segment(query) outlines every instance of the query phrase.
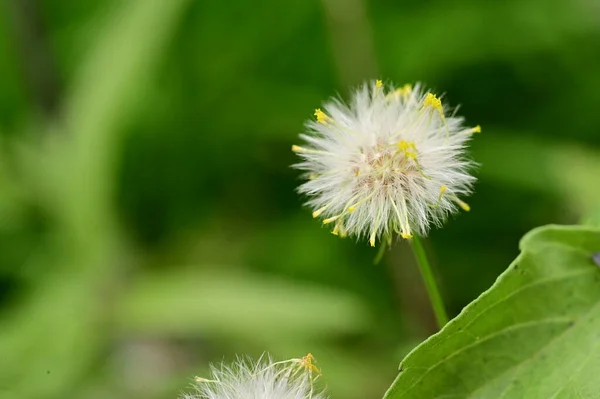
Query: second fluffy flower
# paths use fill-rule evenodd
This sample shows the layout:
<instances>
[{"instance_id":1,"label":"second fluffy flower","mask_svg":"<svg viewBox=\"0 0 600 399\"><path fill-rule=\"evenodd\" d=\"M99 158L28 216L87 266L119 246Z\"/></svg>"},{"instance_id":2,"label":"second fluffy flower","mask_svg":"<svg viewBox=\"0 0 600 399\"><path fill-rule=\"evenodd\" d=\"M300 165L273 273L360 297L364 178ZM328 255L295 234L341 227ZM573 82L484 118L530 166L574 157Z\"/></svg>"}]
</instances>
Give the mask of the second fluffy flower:
<instances>
[{"instance_id":1,"label":"second fluffy flower","mask_svg":"<svg viewBox=\"0 0 600 399\"><path fill-rule=\"evenodd\" d=\"M211 379L196 377L195 384L195 392L190 394L184 394L181 399L326 399L327 397L323 391L315 389L314 382L320 376L320 372L314 363L316 359L309 354L303 357L278 362L274 362L270 357L264 356L255 362L245 358L241 358L231 366L223 364L212 368Z\"/></svg>"},{"instance_id":2,"label":"second fluffy flower","mask_svg":"<svg viewBox=\"0 0 600 399\"><path fill-rule=\"evenodd\" d=\"M307 134L301 135L307 145L291 147L303 160L296 167L307 172L307 180L298 190L310 197L308 204L314 208L313 217L323 217L323 223L333 225L333 234L366 236L373 247L378 239L390 240L394 232L405 238L411 238L413 234L426 235L431 224L440 225L448 214L460 208L468 211L469 207L459 197L469 194L475 178L468 173L473 163L464 156L465 147L472 134L480 131L480 127L464 128L462 118L448 114L440 99L432 93L424 91L419 85L386 89L380 80L362 86L354 94L348 106L335 98L324 105L324 111L319 109L315 111L316 121L307 122Z\"/></svg>"}]
</instances>

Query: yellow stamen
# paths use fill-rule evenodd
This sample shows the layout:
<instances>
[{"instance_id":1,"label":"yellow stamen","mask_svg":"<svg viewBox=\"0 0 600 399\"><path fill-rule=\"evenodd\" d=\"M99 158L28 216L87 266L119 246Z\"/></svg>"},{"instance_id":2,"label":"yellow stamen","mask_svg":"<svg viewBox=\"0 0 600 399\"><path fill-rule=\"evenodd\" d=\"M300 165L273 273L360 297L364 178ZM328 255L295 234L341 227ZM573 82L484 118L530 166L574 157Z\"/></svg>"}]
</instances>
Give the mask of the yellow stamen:
<instances>
[{"instance_id":1,"label":"yellow stamen","mask_svg":"<svg viewBox=\"0 0 600 399\"><path fill-rule=\"evenodd\" d=\"M318 209L312 213L313 218L318 218L325 209L326 211L327 205L323 207Z\"/></svg>"},{"instance_id":2,"label":"yellow stamen","mask_svg":"<svg viewBox=\"0 0 600 399\"><path fill-rule=\"evenodd\" d=\"M397 143L399 150L405 152L410 149L416 149L416 146L414 142L410 142L405 140L401 140L401 141Z\"/></svg>"},{"instance_id":3,"label":"yellow stamen","mask_svg":"<svg viewBox=\"0 0 600 399\"><path fill-rule=\"evenodd\" d=\"M319 369L315 366L316 361L314 357L311 353L309 353L298 361L301 365L303 367L307 370L313 372L313 371L318 374L320 375L321 373Z\"/></svg>"},{"instance_id":4,"label":"yellow stamen","mask_svg":"<svg viewBox=\"0 0 600 399\"><path fill-rule=\"evenodd\" d=\"M200 382L205 383L203 382L217 383L221 381L207 379L205 378L196 376L194 379L196 382Z\"/></svg>"},{"instance_id":5,"label":"yellow stamen","mask_svg":"<svg viewBox=\"0 0 600 399\"><path fill-rule=\"evenodd\" d=\"M399 210L392 196L388 196L390 200L399 222L402 229L402 236L403 236L407 233L404 233L404 228L405 222L406 220L406 226L408 226L408 223L407 218L403 218L399 211ZM403 212L405 208L403 205ZM398 232L397 228L396 231Z\"/></svg>"},{"instance_id":6,"label":"yellow stamen","mask_svg":"<svg viewBox=\"0 0 600 399\"><path fill-rule=\"evenodd\" d=\"M409 236L411 235L410 230L410 225L408 219L408 211L407 206L406 199L403 195L402 197L402 201L400 204L403 217L404 218L399 220L401 226L402 234Z\"/></svg>"},{"instance_id":7,"label":"yellow stamen","mask_svg":"<svg viewBox=\"0 0 600 399\"><path fill-rule=\"evenodd\" d=\"M404 158L403 163L406 159L410 159L416 162L417 162L417 158L418 156L416 150L416 145L414 142L410 142L405 140L401 140L401 141L397 143L398 149L404 156ZM418 167L418 162L417 165Z\"/></svg>"},{"instance_id":8,"label":"yellow stamen","mask_svg":"<svg viewBox=\"0 0 600 399\"><path fill-rule=\"evenodd\" d=\"M317 178L318 176L319 178L319 175L315 173L311 173L308 178L310 179L308 180L313 180Z\"/></svg>"},{"instance_id":9,"label":"yellow stamen","mask_svg":"<svg viewBox=\"0 0 600 399\"><path fill-rule=\"evenodd\" d=\"M370 239L370 244L373 248L375 246L376 236L379 229L380 224L382 215L381 214L379 211L375 219L375 223L373 227Z\"/></svg>"},{"instance_id":10,"label":"yellow stamen","mask_svg":"<svg viewBox=\"0 0 600 399\"><path fill-rule=\"evenodd\" d=\"M413 238L413 235L409 233L403 232L402 231L401 236L404 239L409 239Z\"/></svg>"},{"instance_id":11,"label":"yellow stamen","mask_svg":"<svg viewBox=\"0 0 600 399\"><path fill-rule=\"evenodd\" d=\"M322 223L324 224L328 224L340 218L343 215L337 215L330 218L324 219Z\"/></svg>"},{"instance_id":12,"label":"yellow stamen","mask_svg":"<svg viewBox=\"0 0 600 399\"><path fill-rule=\"evenodd\" d=\"M343 221L342 219L339 219L336 224L332 232L333 235L340 236L340 238L343 238L344 236Z\"/></svg>"},{"instance_id":13,"label":"yellow stamen","mask_svg":"<svg viewBox=\"0 0 600 399\"><path fill-rule=\"evenodd\" d=\"M391 96L397 97L401 96L405 98L407 98L412 92L412 86L409 84L405 84L403 87L395 89L393 92L388 95L388 97L393 97Z\"/></svg>"},{"instance_id":14,"label":"yellow stamen","mask_svg":"<svg viewBox=\"0 0 600 399\"><path fill-rule=\"evenodd\" d=\"M325 124L328 118L328 117L320 108L315 110L314 114L317 119L317 122Z\"/></svg>"},{"instance_id":15,"label":"yellow stamen","mask_svg":"<svg viewBox=\"0 0 600 399\"><path fill-rule=\"evenodd\" d=\"M405 154L406 157L410 159L416 160L417 156L417 154L413 151L406 151Z\"/></svg>"},{"instance_id":16,"label":"yellow stamen","mask_svg":"<svg viewBox=\"0 0 600 399\"><path fill-rule=\"evenodd\" d=\"M456 197L455 201L464 211L469 212L471 209L469 205L463 201L457 198Z\"/></svg>"},{"instance_id":17,"label":"yellow stamen","mask_svg":"<svg viewBox=\"0 0 600 399\"><path fill-rule=\"evenodd\" d=\"M435 204L428 204L429 207L434 208L438 208L440 205L442 201L442 198L446 191L447 191L447 187L446 185L442 185L440 188L440 190L438 198Z\"/></svg>"},{"instance_id":18,"label":"yellow stamen","mask_svg":"<svg viewBox=\"0 0 600 399\"><path fill-rule=\"evenodd\" d=\"M423 103L425 107L426 106L429 106L434 109L443 114L443 107L441 101L438 97L431 93L427 93Z\"/></svg>"},{"instance_id":19,"label":"yellow stamen","mask_svg":"<svg viewBox=\"0 0 600 399\"><path fill-rule=\"evenodd\" d=\"M303 147L296 145L292 145L291 150L296 153L304 153L321 154L335 156L336 154L330 152L308 148Z\"/></svg>"},{"instance_id":20,"label":"yellow stamen","mask_svg":"<svg viewBox=\"0 0 600 399\"><path fill-rule=\"evenodd\" d=\"M382 87L383 87L383 82L380 80L376 80L375 87L378 89Z\"/></svg>"},{"instance_id":21,"label":"yellow stamen","mask_svg":"<svg viewBox=\"0 0 600 399\"><path fill-rule=\"evenodd\" d=\"M482 126L478 125L471 129L472 134L473 133L481 133L481 127Z\"/></svg>"},{"instance_id":22,"label":"yellow stamen","mask_svg":"<svg viewBox=\"0 0 600 399\"><path fill-rule=\"evenodd\" d=\"M362 199L361 199L355 203L347 207L347 212L350 213L354 212L356 209L356 207L362 204L370 199L375 193L375 191L372 191L371 194L368 195Z\"/></svg>"},{"instance_id":23,"label":"yellow stamen","mask_svg":"<svg viewBox=\"0 0 600 399\"><path fill-rule=\"evenodd\" d=\"M441 203L442 197L447 190L447 186L446 185L442 185L440 188L440 190L437 202L437 204L433 206L436 207Z\"/></svg>"}]
</instances>

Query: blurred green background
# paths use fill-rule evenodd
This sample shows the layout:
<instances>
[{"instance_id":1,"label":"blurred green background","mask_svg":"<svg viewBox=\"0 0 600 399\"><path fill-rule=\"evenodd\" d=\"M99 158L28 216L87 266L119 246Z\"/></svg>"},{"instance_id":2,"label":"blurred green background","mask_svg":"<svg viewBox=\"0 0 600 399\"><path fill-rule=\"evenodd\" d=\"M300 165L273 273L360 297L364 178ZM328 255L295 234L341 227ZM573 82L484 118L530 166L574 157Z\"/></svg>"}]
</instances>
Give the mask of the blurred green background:
<instances>
[{"instance_id":1,"label":"blurred green background","mask_svg":"<svg viewBox=\"0 0 600 399\"><path fill-rule=\"evenodd\" d=\"M347 96L351 87L369 78L398 83L422 81L456 105L469 125L481 124L484 132L473 141L472 156L478 163L476 193L468 200L473 211L451 217L444 230L433 230L427 244L453 316L491 284L517 254L519 236L535 226L550 223L574 223L600 213L600 4L595 0L420 1L366 0L130 0L126 1L4 0L0 5L0 398L174 398L198 375L206 375L208 363L233 359L236 353L258 355L267 350L278 358L300 357L312 351L324 373L323 380L334 398L379 399L394 378L401 357L436 327L408 246L399 242L376 267L372 262L377 252L364 243L338 239L312 218L294 191L299 182L290 148L312 111L331 95Z\"/></svg>"}]
</instances>

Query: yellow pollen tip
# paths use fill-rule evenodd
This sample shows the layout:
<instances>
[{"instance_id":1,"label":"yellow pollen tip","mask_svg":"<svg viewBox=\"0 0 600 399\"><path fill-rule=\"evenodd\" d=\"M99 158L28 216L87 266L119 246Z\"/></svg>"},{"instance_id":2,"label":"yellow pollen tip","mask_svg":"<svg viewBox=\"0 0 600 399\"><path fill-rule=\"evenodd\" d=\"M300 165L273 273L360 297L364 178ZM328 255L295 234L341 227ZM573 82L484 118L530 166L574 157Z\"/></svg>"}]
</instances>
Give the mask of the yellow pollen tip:
<instances>
[{"instance_id":1,"label":"yellow pollen tip","mask_svg":"<svg viewBox=\"0 0 600 399\"><path fill-rule=\"evenodd\" d=\"M332 234L338 236L339 234L339 230L337 225L336 225L332 232Z\"/></svg>"},{"instance_id":2,"label":"yellow pollen tip","mask_svg":"<svg viewBox=\"0 0 600 399\"><path fill-rule=\"evenodd\" d=\"M217 380L212 380L201 377L196 376L194 379L196 382L205 383L213 383L220 382Z\"/></svg>"},{"instance_id":3,"label":"yellow pollen tip","mask_svg":"<svg viewBox=\"0 0 600 399\"><path fill-rule=\"evenodd\" d=\"M405 140L401 140L397 145L400 151L406 151L412 148L412 149L416 149L416 146L414 142L410 142Z\"/></svg>"},{"instance_id":4,"label":"yellow pollen tip","mask_svg":"<svg viewBox=\"0 0 600 399\"><path fill-rule=\"evenodd\" d=\"M318 209L312 213L313 218L316 218L320 216L322 212L327 208L325 207L323 207Z\"/></svg>"},{"instance_id":5,"label":"yellow pollen tip","mask_svg":"<svg viewBox=\"0 0 600 399\"><path fill-rule=\"evenodd\" d=\"M369 242L371 247L375 247L375 236L371 236L370 240Z\"/></svg>"},{"instance_id":6,"label":"yellow pollen tip","mask_svg":"<svg viewBox=\"0 0 600 399\"><path fill-rule=\"evenodd\" d=\"M425 106L429 106L441 112L443 111L443 109L441 101L437 96L431 93L427 93L423 103Z\"/></svg>"},{"instance_id":7,"label":"yellow pollen tip","mask_svg":"<svg viewBox=\"0 0 600 399\"><path fill-rule=\"evenodd\" d=\"M409 233L402 232L401 235L402 238L405 239L409 239L413 238L413 235Z\"/></svg>"},{"instance_id":8,"label":"yellow pollen tip","mask_svg":"<svg viewBox=\"0 0 600 399\"><path fill-rule=\"evenodd\" d=\"M314 363L316 363L316 359L314 357L311 353L309 353L301 359L300 358L299 363L307 370L312 371L320 375L321 373Z\"/></svg>"},{"instance_id":9,"label":"yellow pollen tip","mask_svg":"<svg viewBox=\"0 0 600 399\"><path fill-rule=\"evenodd\" d=\"M441 195L447 191L447 187L446 185L442 185L440 189L440 195Z\"/></svg>"},{"instance_id":10,"label":"yellow pollen tip","mask_svg":"<svg viewBox=\"0 0 600 399\"><path fill-rule=\"evenodd\" d=\"M306 149L297 145L292 145L291 150L294 152L301 152L306 151Z\"/></svg>"},{"instance_id":11,"label":"yellow pollen tip","mask_svg":"<svg viewBox=\"0 0 600 399\"><path fill-rule=\"evenodd\" d=\"M338 219L341 216L337 215L339 216L335 216L330 218L324 219L322 223L324 224L328 224Z\"/></svg>"},{"instance_id":12,"label":"yellow pollen tip","mask_svg":"<svg viewBox=\"0 0 600 399\"><path fill-rule=\"evenodd\" d=\"M478 125L471 129L472 133L481 133L481 127L482 126Z\"/></svg>"},{"instance_id":13,"label":"yellow pollen tip","mask_svg":"<svg viewBox=\"0 0 600 399\"><path fill-rule=\"evenodd\" d=\"M353 212L356 210L356 206L351 206L347 208L348 212L352 213Z\"/></svg>"},{"instance_id":14,"label":"yellow pollen tip","mask_svg":"<svg viewBox=\"0 0 600 399\"><path fill-rule=\"evenodd\" d=\"M461 200L456 199L458 200L456 200L457 203L464 211L469 212L471 209L471 207L466 203Z\"/></svg>"},{"instance_id":15,"label":"yellow pollen tip","mask_svg":"<svg viewBox=\"0 0 600 399\"><path fill-rule=\"evenodd\" d=\"M394 90L393 95L398 96L408 97L412 92L412 87L410 84L406 84L400 88Z\"/></svg>"},{"instance_id":16,"label":"yellow pollen tip","mask_svg":"<svg viewBox=\"0 0 600 399\"><path fill-rule=\"evenodd\" d=\"M383 87L383 82L380 80L376 80L375 87L379 89L379 88Z\"/></svg>"},{"instance_id":17,"label":"yellow pollen tip","mask_svg":"<svg viewBox=\"0 0 600 399\"><path fill-rule=\"evenodd\" d=\"M328 116L320 109L316 109L314 113L315 116L317 120L317 122L322 123L326 123Z\"/></svg>"}]
</instances>

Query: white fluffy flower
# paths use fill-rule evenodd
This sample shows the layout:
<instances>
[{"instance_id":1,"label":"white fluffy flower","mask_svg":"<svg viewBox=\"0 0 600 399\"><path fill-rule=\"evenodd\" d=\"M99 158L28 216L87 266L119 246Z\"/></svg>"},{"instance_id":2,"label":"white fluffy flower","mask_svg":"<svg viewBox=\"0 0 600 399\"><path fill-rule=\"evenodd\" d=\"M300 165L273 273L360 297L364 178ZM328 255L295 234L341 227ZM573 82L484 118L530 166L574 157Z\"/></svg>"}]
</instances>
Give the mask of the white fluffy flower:
<instances>
[{"instance_id":1,"label":"white fluffy flower","mask_svg":"<svg viewBox=\"0 0 600 399\"><path fill-rule=\"evenodd\" d=\"M314 363L314 358L310 353L306 357L279 362L273 362L271 358L263 356L256 362L246 359L240 359L231 366L222 364L218 367L211 367L211 377L208 379L197 377L194 384L195 392L191 394L184 394L182 399L325 399L325 394L316 391L313 384L320 374Z\"/></svg>"},{"instance_id":2,"label":"white fluffy flower","mask_svg":"<svg viewBox=\"0 0 600 399\"><path fill-rule=\"evenodd\" d=\"M440 225L449 213L461 208L468 211L470 207L458 197L469 194L475 178L468 173L473 163L465 158L465 147L472 134L480 131L480 127L469 128L463 127L463 119L449 114L439 98L419 86L386 89L380 80L362 86L354 94L348 106L336 98L324 104L324 111L315 110L316 121L309 121L306 125L308 132L300 137L306 141L306 146L292 146L293 150L304 160L295 167L307 172L308 181L300 186L299 191L311 197L308 203L314 209L313 217L323 216L325 224L334 223L333 234L367 237L373 247L377 239L385 238L389 242L394 232L405 238L411 238L413 234L426 235L431 224Z\"/></svg>"}]
</instances>

